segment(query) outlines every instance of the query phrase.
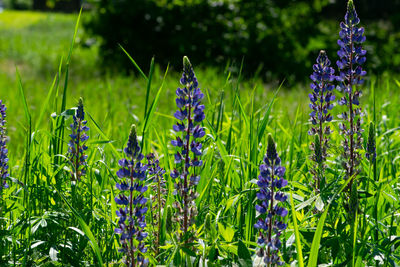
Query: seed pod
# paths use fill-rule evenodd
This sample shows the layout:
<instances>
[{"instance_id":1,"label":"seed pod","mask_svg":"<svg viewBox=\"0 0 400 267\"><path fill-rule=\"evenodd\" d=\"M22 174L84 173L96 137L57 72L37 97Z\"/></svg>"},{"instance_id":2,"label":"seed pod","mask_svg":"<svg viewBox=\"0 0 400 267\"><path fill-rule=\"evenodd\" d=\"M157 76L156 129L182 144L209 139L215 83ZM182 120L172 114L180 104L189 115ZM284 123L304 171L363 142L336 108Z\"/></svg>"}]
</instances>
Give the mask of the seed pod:
<instances>
[{"instance_id":1,"label":"seed pod","mask_svg":"<svg viewBox=\"0 0 400 267\"><path fill-rule=\"evenodd\" d=\"M208 235L211 231L211 215L209 212L206 216L204 224L204 228L207 234L208 232Z\"/></svg>"},{"instance_id":2,"label":"seed pod","mask_svg":"<svg viewBox=\"0 0 400 267\"><path fill-rule=\"evenodd\" d=\"M173 212L171 206L168 206L166 210L167 214L166 215L166 229L168 233L171 233L172 232L174 227L173 226Z\"/></svg>"}]
</instances>

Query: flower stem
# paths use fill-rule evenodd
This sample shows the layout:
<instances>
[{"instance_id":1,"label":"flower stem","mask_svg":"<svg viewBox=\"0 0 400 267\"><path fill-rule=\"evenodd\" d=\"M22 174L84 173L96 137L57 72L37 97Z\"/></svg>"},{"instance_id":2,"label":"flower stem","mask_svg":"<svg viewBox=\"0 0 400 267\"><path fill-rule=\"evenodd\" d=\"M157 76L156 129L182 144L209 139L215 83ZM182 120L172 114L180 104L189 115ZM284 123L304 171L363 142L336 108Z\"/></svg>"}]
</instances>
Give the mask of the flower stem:
<instances>
[{"instance_id":1,"label":"flower stem","mask_svg":"<svg viewBox=\"0 0 400 267\"><path fill-rule=\"evenodd\" d=\"M271 169L271 195L270 200L271 200L270 204L270 208L271 216L269 221L268 232L268 244L271 244L272 238L272 230L273 224L274 210L273 206L274 192L274 164L272 164ZM267 256L268 260L271 260L270 249L271 246L268 246L267 251ZM270 263L268 263L268 266L270 266Z\"/></svg>"},{"instance_id":2,"label":"flower stem","mask_svg":"<svg viewBox=\"0 0 400 267\"><path fill-rule=\"evenodd\" d=\"M79 167L80 155L79 157L80 149L80 133L79 131L81 127L81 120L78 120L78 127L76 131L77 135L76 151L75 166L75 179L78 180L80 179L79 174Z\"/></svg>"},{"instance_id":3,"label":"flower stem","mask_svg":"<svg viewBox=\"0 0 400 267\"><path fill-rule=\"evenodd\" d=\"M320 151L322 157L323 138L323 121L321 120L319 120L319 133ZM323 93L324 83L322 83L320 87L320 93L319 91L320 101L320 107L319 109L321 113L322 113L323 107ZM320 174L318 175L317 173L316 187L317 191L320 191L320 184L321 176L320 178L322 171L321 164L319 164L320 170L319 169ZM323 116L322 114L320 115ZM318 117L318 114L317 115Z\"/></svg>"},{"instance_id":4,"label":"flower stem","mask_svg":"<svg viewBox=\"0 0 400 267\"><path fill-rule=\"evenodd\" d=\"M188 83L187 87L189 92L188 93L188 100L189 104L188 111L188 120L186 142L186 147L185 164L184 171L185 169L184 176L184 187L183 191L184 203L184 234L186 234L188 229L188 210L187 195L188 183L189 163L190 140L190 135L191 115L191 97L190 92L189 90L190 86ZM187 240L185 240L185 245L187 242Z\"/></svg>"},{"instance_id":5,"label":"flower stem","mask_svg":"<svg viewBox=\"0 0 400 267\"><path fill-rule=\"evenodd\" d=\"M350 130L349 134L350 142L350 162L349 177L351 180L349 184L349 188L351 191L352 187L352 184L354 179L353 175L354 161L354 142L353 138L354 132L354 128L353 123L354 125L353 117L355 114L353 116L353 109L352 105L353 97L353 88L352 83L353 79L353 75L352 71L353 67L352 60L353 62L353 27L351 27L350 44L351 51L350 54L350 65L349 72L350 70L349 79L349 106L350 126Z\"/></svg>"},{"instance_id":6,"label":"flower stem","mask_svg":"<svg viewBox=\"0 0 400 267\"><path fill-rule=\"evenodd\" d=\"M156 242L156 255L160 254L159 253L160 240L161 228L161 185L160 178L157 173L158 184L157 182L157 186L158 208L158 215L157 213L158 219L157 217L158 223L158 230Z\"/></svg>"},{"instance_id":7,"label":"flower stem","mask_svg":"<svg viewBox=\"0 0 400 267\"><path fill-rule=\"evenodd\" d=\"M133 182L134 164L134 158L132 155L131 160L132 160L130 168L130 197L129 202L130 208L129 210L130 218L133 218L133 189L132 191L133 186ZM135 267L135 257L133 247L133 239L131 236L130 241L130 245L131 263L132 267ZM129 233L130 235L133 231L133 222L129 222Z\"/></svg>"}]
</instances>

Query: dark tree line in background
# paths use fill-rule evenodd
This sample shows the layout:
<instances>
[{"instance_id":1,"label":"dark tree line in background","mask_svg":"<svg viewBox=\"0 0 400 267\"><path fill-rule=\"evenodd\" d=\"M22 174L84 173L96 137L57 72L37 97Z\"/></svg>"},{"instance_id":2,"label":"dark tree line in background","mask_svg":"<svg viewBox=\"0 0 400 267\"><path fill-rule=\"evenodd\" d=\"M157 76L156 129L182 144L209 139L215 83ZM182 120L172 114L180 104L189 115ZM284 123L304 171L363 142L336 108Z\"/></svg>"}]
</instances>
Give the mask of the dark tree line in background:
<instances>
[{"instance_id":1,"label":"dark tree line in background","mask_svg":"<svg viewBox=\"0 0 400 267\"><path fill-rule=\"evenodd\" d=\"M346 0L243 0L239 1L225 0L212 0L207 1L191 0L99 0L93 7L90 19L84 24L91 35L102 37L101 47L105 62L113 62L114 66L132 67L124 54L119 51L118 43L123 46L141 66L147 66L154 54L158 63L165 64L170 63L174 66L179 66L180 62L173 61L187 54L194 63L223 66L228 63L240 66L241 60L244 59L245 69L252 76L256 73L268 80L274 79L303 80L308 77L308 71L311 66L310 58L315 58L320 49L325 49L332 60L336 61L336 36L339 30L339 22L336 17L346 8ZM367 38L369 44L366 48L371 56L366 68L377 74L388 70L394 72L400 72L400 51L397 45L400 41L400 0L389 1L371 0L356 0L355 5L363 19L364 26L368 26Z\"/></svg>"},{"instance_id":2,"label":"dark tree line in background","mask_svg":"<svg viewBox=\"0 0 400 267\"><path fill-rule=\"evenodd\" d=\"M58 10L70 12L73 11L78 11L80 8L81 4L81 0L55 0L57 1L53 1L54 5L53 9ZM44 0L33 0L32 8L35 10L46 10L50 9L47 5L48 1Z\"/></svg>"},{"instance_id":3,"label":"dark tree line in background","mask_svg":"<svg viewBox=\"0 0 400 267\"><path fill-rule=\"evenodd\" d=\"M30 9L44 11L53 11L72 12L76 12L80 10L81 5L83 1L81 0L3 0L7 7L14 9Z\"/></svg>"},{"instance_id":4,"label":"dark tree line in background","mask_svg":"<svg viewBox=\"0 0 400 267\"><path fill-rule=\"evenodd\" d=\"M308 70L312 64L309 58L315 58L320 49L325 49L333 62L337 60L335 39L339 29L339 21L336 15L341 13L346 7L346 0L127 0L92 0L83 2L89 10L84 16L87 38L100 37L102 59L105 66L112 66L120 71L122 66L127 70L131 69L131 63L121 51L118 44L122 45L142 67L148 66L152 56L162 65L170 64L179 70L180 62L174 61L187 54L196 65L218 66L223 67L227 65L234 66L232 70L238 70L243 58L246 73L251 76L258 75L267 80L284 79L291 81L305 80L308 76ZM371 56L366 68L376 74L387 71L399 73L400 69L400 50L397 45L400 41L400 0L383 1L379 0L354 0L359 14L364 18L362 26L367 26L369 30L367 34L368 45L366 49ZM52 0L54 7L67 10L79 10L81 0ZM33 8L43 10L49 7L42 7L46 0L33 0Z\"/></svg>"}]
</instances>

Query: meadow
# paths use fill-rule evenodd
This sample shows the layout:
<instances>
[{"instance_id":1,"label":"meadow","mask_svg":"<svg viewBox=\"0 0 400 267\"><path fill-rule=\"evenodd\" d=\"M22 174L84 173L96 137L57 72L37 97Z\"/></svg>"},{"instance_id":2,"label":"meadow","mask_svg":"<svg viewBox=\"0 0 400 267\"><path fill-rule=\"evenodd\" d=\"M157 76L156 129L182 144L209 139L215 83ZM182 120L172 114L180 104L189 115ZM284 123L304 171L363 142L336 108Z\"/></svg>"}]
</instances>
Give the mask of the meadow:
<instances>
[{"instance_id":1,"label":"meadow","mask_svg":"<svg viewBox=\"0 0 400 267\"><path fill-rule=\"evenodd\" d=\"M118 161L125 156L123 150L128 141L131 125L135 123L142 154L154 153L165 170L166 192L164 206L159 209L151 202L147 217L146 257L152 265L186 266L263 266L256 254L258 233L255 227L259 168L267 149L268 133L274 137L288 185L281 190L289 197L284 204L289 213L283 220L288 226L282 233L280 255L287 266L396 266L400 265L400 200L400 114L400 83L397 76L367 74L360 103L364 111L360 169L357 179L357 210L354 224L349 223L350 210L346 209L348 180L344 179L343 160L340 156L342 147L338 116L345 108L336 104L331 112L333 116L324 187L318 192L314 186L310 145L315 139L309 135L309 84L298 84L289 88L283 84L264 84L260 78L242 78L239 66L224 69L196 67L196 62L192 62L202 92L205 118L200 124L205 128L202 161L197 173L201 178L195 189L199 196L194 200L198 212L193 227L195 240L182 242L176 236L177 229L169 210L173 210L174 182L170 175L175 165L175 149L171 144L175 134L172 128L176 121L175 91L180 86L181 70L162 68L149 59L149 74L132 64L132 75L104 71L98 67L99 52L96 44L88 47L84 43L77 15L6 11L0 14L0 98L7 107L7 143L9 159L9 189L3 189L0 216L0 265L5 266L118 266L122 264L121 241L114 229L118 226L117 205L114 200L118 193ZM88 127L87 172L80 181L71 183L71 175L74 171L69 161L67 151L73 120L80 97L82 97ZM370 122L374 124L377 156L374 165L364 156ZM144 194L151 200L156 199L155 180L150 177L143 182L150 187ZM157 210L162 212L160 227L155 223ZM333 60L337 51L327 51ZM337 100L343 94L335 91Z\"/></svg>"}]
</instances>

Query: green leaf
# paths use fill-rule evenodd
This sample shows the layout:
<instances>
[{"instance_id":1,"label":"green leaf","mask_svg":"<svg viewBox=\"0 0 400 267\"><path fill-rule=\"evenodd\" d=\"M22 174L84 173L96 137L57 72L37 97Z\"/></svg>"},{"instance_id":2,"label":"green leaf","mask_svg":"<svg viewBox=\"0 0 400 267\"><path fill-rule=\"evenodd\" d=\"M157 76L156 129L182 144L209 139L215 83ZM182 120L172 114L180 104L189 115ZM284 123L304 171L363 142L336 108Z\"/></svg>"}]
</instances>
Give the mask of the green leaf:
<instances>
[{"instance_id":1,"label":"green leaf","mask_svg":"<svg viewBox=\"0 0 400 267\"><path fill-rule=\"evenodd\" d=\"M119 44L119 46L124 53L125 53L132 63L136 68L144 79L147 81L148 79L147 77L135 61L130 55L122 46L122 45Z\"/></svg>"},{"instance_id":2,"label":"green leaf","mask_svg":"<svg viewBox=\"0 0 400 267\"><path fill-rule=\"evenodd\" d=\"M46 242L44 241L39 241L31 245L31 249L35 248L39 246L44 243Z\"/></svg>"},{"instance_id":3,"label":"green leaf","mask_svg":"<svg viewBox=\"0 0 400 267\"><path fill-rule=\"evenodd\" d=\"M70 209L77 220L82 229L85 234L86 237L90 240L89 244L90 244L96 257L98 261L98 266L103 266L103 263L100 249L94 236L89 227L78 213L66 199L57 189L55 189L60 196Z\"/></svg>"},{"instance_id":4,"label":"green leaf","mask_svg":"<svg viewBox=\"0 0 400 267\"><path fill-rule=\"evenodd\" d=\"M320 196L318 196L315 203L315 206L318 211L322 211L324 207L324 204Z\"/></svg>"},{"instance_id":5,"label":"green leaf","mask_svg":"<svg viewBox=\"0 0 400 267\"><path fill-rule=\"evenodd\" d=\"M303 267L304 265L304 261L302 253L302 246L301 244L299 231L297 223L296 213L295 206L294 204L292 190L290 193L290 202L292 219L294 226L295 239L296 243L297 257L298 265L299 267Z\"/></svg>"},{"instance_id":6,"label":"green leaf","mask_svg":"<svg viewBox=\"0 0 400 267\"><path fill-rule=\"evenodd\" d=\"M181 247L181 250L186 254L193 257L196 257L196 253L192 250L186 247Z\"/></svg>"},{"instance_id":7,"label":"green leaf","mask_svg":"<svg viewBox=\"0 0 400 267\"><path fill-rule=\"evenodd\" d=\"M93 123L95 127L94 127L98 132L103 139L109 140L99 125L94 119L89 112L86 111L86 112L90 119ZM110 147L114 153L114 156L118 158L120 158L120 154L112 143L111 141L107 143L108 147L109 145Z\"/></svg>"},{"instance_id":8,"label":"green leaf","mask_svg":"<svg viewBox=\"0 0 400 267\"><path fill-rule=\"evenodd\" d=\"M228 227L226 229L222 224L218 223L218 228L220 233L225 240L225 241L230 242L232 241L234 236L235 232L232 228Z\"/></svg>"},{"instance_id":9,"label":"green leaf","mask_svg":"<svg viewBox=\"0 0 400 267\"><path fill-rule=\"evenodd\" d=\"M49 255L52 261L58 261L58 256L57 258L58 251L52 247L51 246L49 253Z\"/></svg>"},{"instance_id":10,"label":"green leaf","mask_svg":"<svg viewBox=\"0 0 400 267\"><path fill-rule=\"evenodd\" d=\"M67 227L72 230L73 230L82 236L85 236L84 232L81 230L75 227Z\"/></svg>"},{"instance_id":11,"label":"green leaf","mask_svg":"<svg viewBox=\"0 0 400 267\"><path fill-rule=\"evenodd\" d=\"M22 82L18 68L16 68L16 72L18 84L18 86L20 93L23 104L24 111L26 120L27 120L28 125L31 125L31 115L29 111L28 104L27 106L27 101L25 96L22 84Z\"/></svg>"},{"instance_id":12,"label":"green leaf","mask_svg":"<svg viewBox=\"0 0 400 267\"><path fill-rule=\"evenodd\" d=\"M169 69L169 66L167 66L162 83L154 99L153 100L148 112L147 112L143 129L143 133L145 133L153 117L153 115L157 106L162 90L164 85L165 79Z\"/></svg>"},{"instance_id":13,"label":"green leaf","mask_svg":"<svg viewBox=\"0 0 400 267\"><path fill-rule=\"evenodd\" d=\"M35 126L35 130L36 132L39 128L40 124L44 117L44 115L49 105L49 103L53 90L54 90L57 78L57 75L55 75L54 79L46 98L42 106L40 114L38 119L36 122Z\"/></svg>"},{"instance_id":14,"label":"green leaf","mask_svg":"<svg viewBox=\"0 0 400 267\"><path fill-rule=\"evenodd\" d=\"M323 232L323 228L327 215L330 205L330 204L337 195L344 190L344 189L347 185L352 179L347 179L347 180L342 186L339 191L336 192L331 198L329 203L326 208L326 209L321 216L318 223L317 228L315 232L311 247L310 254L309 262L308 263L308 267L316 267L318 258L319 250L320 243Z\"/></svg>"},{"instance_id":15,"label":"green leaf","mask_svg":"<svg viewBox=\"0 0 400 267\"><path fill-rule=\"evenodd\" d=\"M267 110L264 115L262 122L261 120L261 125L258 132L258 140L260 141L263 135L267 125L268 125L269 119L269 115L271 111L272 106L275 101L277 95L279 91L283 84L283 81L275 92L273 97L269 103L268 106Z\"/></svg>"},{"instance_id":16,"label":"green leaf","mask_svg":"<svg viewBox=\"0 0 400 267\"><path fill-rule=\"evenodd\" d=\"M239 240L238 245L238 257L240 262L245 264L241 266L252 266L252 262L251 255L248 249L242 241L243 240ZM249 264L251 265L248 265Z\"/></svg>"}]
</instances>

